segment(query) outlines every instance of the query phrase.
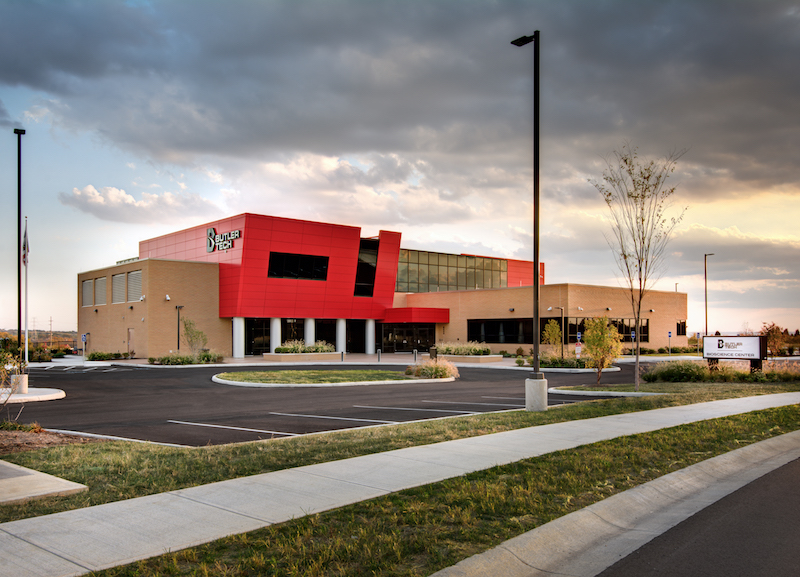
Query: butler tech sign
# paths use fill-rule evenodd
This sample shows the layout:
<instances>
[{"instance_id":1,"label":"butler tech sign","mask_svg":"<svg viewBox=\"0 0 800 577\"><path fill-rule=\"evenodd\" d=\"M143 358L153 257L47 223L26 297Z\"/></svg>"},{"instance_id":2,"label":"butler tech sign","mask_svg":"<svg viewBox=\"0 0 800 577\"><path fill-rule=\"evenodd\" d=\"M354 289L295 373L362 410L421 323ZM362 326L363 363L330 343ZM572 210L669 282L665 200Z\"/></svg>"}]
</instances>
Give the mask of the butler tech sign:
<instances>
[{"instance_id":1,"label":"butler tech sign","mask_svg":"<svg viewBox=\"0 0 800 577\"><path fill-rule=\"evenodd\" d=\"M741 359L758 360L766 358L766 339L760 336L706 336L703 340L703 354L704 358L713 359Z\"/></svg>"},{"instance_id":2,"label":"butler tech sign","mask_svg":"<svg viewBox=\"0 0 800 577\"><path fill-rule=\"evenodd\" d=\"M233 240L240 238L240 230L235 230L217 235L215 228L207 228L207 252L209 253L233 248Z\"/></svg>"}]
</instances>

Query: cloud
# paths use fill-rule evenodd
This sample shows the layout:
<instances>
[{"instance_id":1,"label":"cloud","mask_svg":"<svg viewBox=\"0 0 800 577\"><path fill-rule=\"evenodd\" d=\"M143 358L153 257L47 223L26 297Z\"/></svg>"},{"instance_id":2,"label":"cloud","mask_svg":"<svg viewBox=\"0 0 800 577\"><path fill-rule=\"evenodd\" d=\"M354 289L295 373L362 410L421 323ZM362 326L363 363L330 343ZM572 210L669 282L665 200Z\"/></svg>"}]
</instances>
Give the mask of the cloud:
<instances>
[{"instance_id":1,"label":"cloud","mask_svg":"<svg viewBox=\"0 0 800 577\"><path fill-rule=\"evenodd\" d=\"M220 215L220 210L211 202L193 194L165 192L161 194L142 193L142 200L137 200L123 190L112 187L102 187L99 191L91 184L82 189L74 188L71 194L62 192L58 194L59 201L66 206L70 206L100 219L114 222L152 224L161 223L170 223L188 218L212 218Z\"/></svg>"},{"instance_id":2,"label":"cloud","mask_svg":"<svg viewBox=\"0 0 800 577\"><path fill-rule=\"evenodd\" d=\"M5 106L0 99L0 127L9 128L13 126L17 126L11 119Z\"/></svg>"}]
</instances>

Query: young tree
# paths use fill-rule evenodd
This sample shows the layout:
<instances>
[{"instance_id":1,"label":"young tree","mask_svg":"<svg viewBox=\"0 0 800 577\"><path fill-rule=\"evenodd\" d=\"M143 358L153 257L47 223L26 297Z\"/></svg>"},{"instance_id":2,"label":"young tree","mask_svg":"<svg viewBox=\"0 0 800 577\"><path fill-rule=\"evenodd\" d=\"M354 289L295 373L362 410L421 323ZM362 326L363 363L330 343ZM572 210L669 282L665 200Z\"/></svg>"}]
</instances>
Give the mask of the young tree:
<instances>
[{"instance_id":1,"label":"young tree","mask_svg":"<svg viewBox=\"0 0 800 577\"><path fill-rule=\"evenodd\" d=\"M635 353L636 357L635 390L639 389L639 370L642 303L651 286L663 273L666 248L675 228L683 218L686 208L682 209L676 217L668 217L666 213L676 188L665 185L668 177L674 172L677 162L686 151L674 151L661 160L640 159L636 148L627 143L609 159L601 182L590 180L602 196L611 213L612 238L605 237L614 254L619 268L630 291L630 297L635 325Z\"/></svg>"},{"instance_id":2,"label":"young tree","mask_svg":"<svg viewBox=\"0 0 800 577\"><path fill-rule=\"evenodd\" d=\"M194 321L187 317L183 317L182 322L184 330L182 337L183 341L190 349L192 355L197 361L199 352L205 347L208 339L204 332L198 329Z\"/></svg>"},{"instance_id":3,"label":"young tree","mask_svg":"<svg viewBox=\"0 0 800 577\"><path fill-rule=\"evenodd\" d=\"M764 321L760 334L766 337L767 347L772 356L775 357L781 355L788 336L788 331L787 331L773 322L768 324Z\"/></svg>"},{"instance_id":4,"label":"young tree","mask_svg":"<svg viewBox=\"0 0 800 577\"><path fill-rule=\"evenodd\" d=\"M562 331L558 322L552 319L547 322L547 323L542 333L542 343L553 346L554 348L562 343Z\"/></svg>"},{"instance_id":5,"label":"young tree","mask_svg":"<svg viewBox=\"0 0 800 577\"><path fill-rule=\"evenodd\" d=\"M599 387L602 370L611 366L613 361L621 354L622 348L621 338L615 326L609 324L607 316L598 318L585 319L584 341L586 354L588 357L587 366L595 368L597 373L597 383Z\"/></svg>"}]
</instances>

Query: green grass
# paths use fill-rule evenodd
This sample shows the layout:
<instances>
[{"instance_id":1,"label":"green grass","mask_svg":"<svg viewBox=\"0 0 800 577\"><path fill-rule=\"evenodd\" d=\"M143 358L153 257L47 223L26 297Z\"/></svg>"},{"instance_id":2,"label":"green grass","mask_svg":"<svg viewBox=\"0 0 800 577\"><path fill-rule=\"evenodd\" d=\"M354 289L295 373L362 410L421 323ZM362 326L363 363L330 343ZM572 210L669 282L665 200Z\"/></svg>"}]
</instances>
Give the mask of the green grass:
<instances>
[{"instance_id":1,"label":"green grass","mask_svg":"<svg viewBox=\"0 0 800 577\"><path fill-rule=\"evenodd\" d=\"M179 575L247 576L251 575L308 576L382 575L391 576L425 576L547 522L632 487L730 450L800 428L800 406L788 406L680 426L644 434L630 436L558 452L404 491L321 514L317 514L125 566L92 574L101 577Z\"/></svg>"},{"instance_id":2,"label":"green grass","mask_svg":"<svg viewBox=\"0 0 800 577\"><path fill-rule=\"evenodd\" d=\"M222 373L218 375L219 378L232 381L252 383L301 384L310 384L399 380L405 380L409 378L403 372L379 370L339 370L335 371L317 370L276 370L274 371L247 371Z\"/></svg>"},{"instance_id":3,"label":"green grass","mask_svg":"<svg viewBox=\"0 0 800 577\"><path fill-rule=\"evenodd\" d=\"M679 394L639 398L624 398L567 405L543 413L516 411L486 414L238 444L197 448L177 448L126 442L109 442L62 446L3 456L7 461L87 485L88 491L71 496L46 498L23 503L0 506L0 522L42 515L194 486L239 477L403 448L545 424L701 402L711 400L800 390L800 383L737 385L728 383L718 386L695 386L692 390Z\"/></svg>"}]
</instances>

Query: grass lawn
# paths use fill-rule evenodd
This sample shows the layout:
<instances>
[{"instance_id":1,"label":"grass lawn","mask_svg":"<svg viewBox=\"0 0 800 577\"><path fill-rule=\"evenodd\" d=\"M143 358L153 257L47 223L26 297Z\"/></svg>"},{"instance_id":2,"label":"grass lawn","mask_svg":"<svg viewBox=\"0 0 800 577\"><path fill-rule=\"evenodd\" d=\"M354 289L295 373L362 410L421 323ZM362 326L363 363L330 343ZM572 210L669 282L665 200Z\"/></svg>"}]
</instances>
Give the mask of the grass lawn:
<instances>
[{"instance_id":1,"label":"grass lawn","mask_svg":"<svg viewBox=\"0 0 800 577\"><path fill-rule=\"evenodd\" d=\"M583 506L675 470L744 445L800 428L800 406L791 406L687 425L650 433L626 437L531 459L398 493L108 571L97 575L425 575ZM187 449L117 442L51 448L5 456L6 460L88 485L90 489L82 494L0 507L1 522L176 489L226 479L411 446L543 424L701 402L709 400L800 390L800 382L773 384L667 384L659 392L673 393L665 396L591 401L539 413L513 411L233 445Z\"/></svg>"},{"instance_id":2,"label":"grass lawn","mask_svg":"<svg viewBox=\"0 0 800 577\"><path fill-rule=\"evenodd\" d=\"M218 377L225 380L249 383L294 384L308 384L358 382L398 380L406 380L410 378L404 372L383 370L338 370L334 371L318 370L275 370L273 371L248 371L221 373Z\"/></svg>"}]
</instances>

